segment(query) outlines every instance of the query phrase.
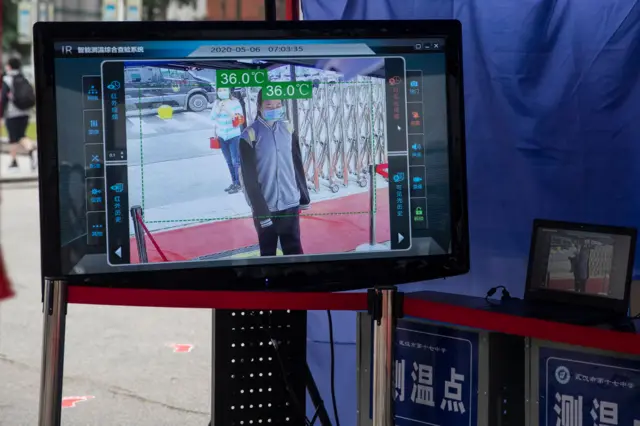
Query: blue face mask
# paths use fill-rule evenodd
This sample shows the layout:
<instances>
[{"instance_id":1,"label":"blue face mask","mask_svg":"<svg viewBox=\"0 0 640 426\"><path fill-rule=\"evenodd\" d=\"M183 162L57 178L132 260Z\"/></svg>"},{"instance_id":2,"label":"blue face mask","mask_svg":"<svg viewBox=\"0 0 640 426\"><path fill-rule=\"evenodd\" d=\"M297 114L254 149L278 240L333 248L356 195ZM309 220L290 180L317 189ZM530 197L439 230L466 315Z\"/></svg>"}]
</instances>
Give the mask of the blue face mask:
<instances>
[{"instance_id":1,"label":"blue face mask","mask_svg":"<svg viewBox=\"0 0 640 426\"><path fill-rule=\"evenodd\" d=\"M263 118L268 121L275 121L280 120L284 116L284 112L282 107L280 107L280 108L267 110L263 110Z\"/></svg>"},{"instance_id":2,"label":"blue face mask","mask_svg":"<svg viewBox=\"0 0 640 426\"><path fill-rule=\"evenodd\" d=\"M228 92L218 92L217 94L218 98L222 100L226 100L229 99L230 95Z\"/></svg>"}]
</instances>

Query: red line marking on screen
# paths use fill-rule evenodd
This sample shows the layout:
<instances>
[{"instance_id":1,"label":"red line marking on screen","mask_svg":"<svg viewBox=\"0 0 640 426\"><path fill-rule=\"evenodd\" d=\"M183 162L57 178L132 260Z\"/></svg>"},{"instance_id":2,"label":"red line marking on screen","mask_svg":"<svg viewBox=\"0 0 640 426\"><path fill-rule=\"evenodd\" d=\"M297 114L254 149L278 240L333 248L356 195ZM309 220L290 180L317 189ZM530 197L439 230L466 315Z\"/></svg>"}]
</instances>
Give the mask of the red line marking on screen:
<instances>
[{"instance_id":1,"label":"red line marking on screen","mask_svg":"<svg viewBox=\"0 0 640 426\"><path fill-rule=\"evenodd\" d=\"M173 348L173 352L176 353L186 353L191 352L194 347L194 345L188 344L170 344L169 346Z\"/></svg>"},{"instance_id":2,"label":"red line marking on screen","mask_svg":"<svg viewBox=\"0 0 640 426\"><path fill-rule=\"evenodd\" d=\"M62 408L73 408L75 407L77 403L86 401L96 398L93 396L71 396L67 397L63 397L62 400Z\"/></svg>"},{"instance_id":3,"label":"red line marking on screen","mask_svg":"<svg viewBox=\"0 0 640 426\"><path fill-rule=\"evenodd\" d=\"M376 173L380 174L383 178L387 179L389 174L388 171L388 163L384 164L380 164L375 167L375 169Z\"/></svg>"}]
</instances>

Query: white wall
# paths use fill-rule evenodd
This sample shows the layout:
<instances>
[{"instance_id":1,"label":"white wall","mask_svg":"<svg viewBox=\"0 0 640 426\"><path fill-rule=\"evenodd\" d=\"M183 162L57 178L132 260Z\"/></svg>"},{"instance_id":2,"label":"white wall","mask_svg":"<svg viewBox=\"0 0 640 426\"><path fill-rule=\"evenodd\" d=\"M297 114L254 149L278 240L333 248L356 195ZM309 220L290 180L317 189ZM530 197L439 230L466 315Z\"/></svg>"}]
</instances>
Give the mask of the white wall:
<instances>
[{"instance_id":1,"label":"white wall","mask_svg":"<svg viewBox=\"0 0 640 426\"><path fill-rule=\"evenodd\" d=\"M197 4L195 8L189 7L181 7L175 2L171 2L167 14L167 20L179 20L181 21L198 20L204 19L207 15L207 0L197 0Z\"/></svg>"},{"instance_id":2,"label":"white wall","mask_svg":"<svg viewBox=\"0 0 640 426\"><path fill-rule=\"evenodd\" d=\"M54 0L50 2L54 5L55 11L54 16L54 20L59 21L92 21L101 20L102 14L102 0Z\"/></svg>"}]
</instances>

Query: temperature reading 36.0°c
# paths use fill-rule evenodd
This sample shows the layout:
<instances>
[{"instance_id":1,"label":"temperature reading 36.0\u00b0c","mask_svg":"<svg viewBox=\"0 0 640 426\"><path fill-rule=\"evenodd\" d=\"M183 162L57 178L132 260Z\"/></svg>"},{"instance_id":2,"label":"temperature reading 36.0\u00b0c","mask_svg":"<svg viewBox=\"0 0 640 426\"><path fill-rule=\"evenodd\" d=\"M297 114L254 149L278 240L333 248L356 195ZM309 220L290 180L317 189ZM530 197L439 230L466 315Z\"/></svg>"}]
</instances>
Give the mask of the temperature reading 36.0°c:
<instances>
[{"instance_id":1,"label":"temperature reading 36.0\u00b0c","mask_svg":"<svg viewBox=\"0 0 640 426\"><path fill-rule=\"evenodd\" d=\"M267 70L219 70L216 71L216 86L219 88L248 87L261 87L267 83L268 83L268 75Z\"/></svg>"},{"instance_id":2,"label":"temperature reading 36.0\u00b0c","mask_svg":"<svg viewBox=\"0 0 640 426\"><path fill-rule=\"evenodd\" d=\"M313 94L313 82L305 81L303 82L270 82L264 85L263 92L263 98L266 100L302 99L311 99Z\"/></svg>"}]
</instances>

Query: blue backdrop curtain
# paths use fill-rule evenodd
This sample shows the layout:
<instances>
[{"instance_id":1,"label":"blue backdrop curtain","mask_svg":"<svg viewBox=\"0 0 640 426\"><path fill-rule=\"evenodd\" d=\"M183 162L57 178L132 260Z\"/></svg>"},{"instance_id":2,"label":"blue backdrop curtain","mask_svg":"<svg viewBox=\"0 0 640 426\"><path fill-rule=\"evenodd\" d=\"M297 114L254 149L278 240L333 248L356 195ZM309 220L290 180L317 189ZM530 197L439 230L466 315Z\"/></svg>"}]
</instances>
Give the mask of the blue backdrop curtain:
<instances>
[{"instance_id":1,"label":"blue backdrop curtain","mask_svg":"<svg viewBox=\"0 0 640 426\"><path fill-rule=\"evenodd\" d=\"M640 226L640 138L640 4L635 0L302 0L304 20L403 19L459 19L463 25L469 200L472 266L471 274L452 279L410 285L407 290L430 289L482 296L493 286L506 285L514 295L521 295L524 285L532 219L536 217L583 222ZM326 316L311 314L309 323L310 353L314 351L312 367L317 376L322 376L321 386L325 401L329 401L327 374L328 358L317 356L325 351L327 336ZM355 425L355 369L340 377L339 398L343 425ZM343 372L355 366L354 321L353 315L344 314L336 326L343 330L340 338ZM640 276L640 250L636 251L635 276Z\"/></svg>"}]
</instances>

